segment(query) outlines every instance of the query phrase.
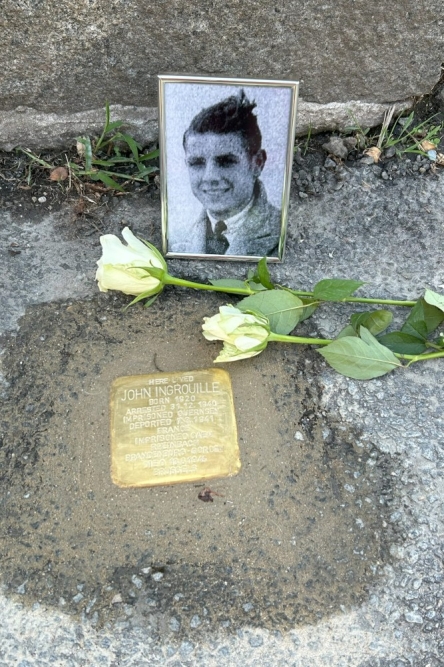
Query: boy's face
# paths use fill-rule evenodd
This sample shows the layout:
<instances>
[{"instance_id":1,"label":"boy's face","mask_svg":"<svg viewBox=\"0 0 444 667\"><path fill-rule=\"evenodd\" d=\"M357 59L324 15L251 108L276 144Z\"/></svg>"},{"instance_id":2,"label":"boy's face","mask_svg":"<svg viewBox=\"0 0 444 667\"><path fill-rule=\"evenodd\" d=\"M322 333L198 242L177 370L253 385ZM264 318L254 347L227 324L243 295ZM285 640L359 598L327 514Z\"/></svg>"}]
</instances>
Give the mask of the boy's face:
<instances>
[{"instance_id":1,"label":"boy's face","mask_svg":"<svg viewBox=\"0 0 444 667\"><path fill-rule=\"evenodd\" d=\"M252 159L247 152L242 137L239 133L218 134L212 133L192 133L187 136L185 146L185 156L190 178L191 188L194 195L213 216L222 220L231 217L246 207L253 195L254 185L262 170L265 160L263 151L259 151Z\"/></svg>"}]
</instances>

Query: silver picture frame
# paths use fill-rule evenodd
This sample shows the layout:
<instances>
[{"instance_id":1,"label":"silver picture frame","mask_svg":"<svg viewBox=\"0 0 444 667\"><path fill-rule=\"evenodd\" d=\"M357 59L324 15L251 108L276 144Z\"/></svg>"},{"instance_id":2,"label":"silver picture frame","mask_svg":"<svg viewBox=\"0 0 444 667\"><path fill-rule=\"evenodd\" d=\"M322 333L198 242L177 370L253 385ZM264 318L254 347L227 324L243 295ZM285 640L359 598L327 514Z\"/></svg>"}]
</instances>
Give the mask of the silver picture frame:
<instances>
[{"instance_id":1,"label":"silver picture frame","mask_svg":"<svg viewBox=\"0 0 444 667\"><path fill-rule=\"evenodd\" d=\"M229 78L169 74L159 76L159 133L163 252L167 258L200 259L223 261L257 261L266 255L269 262L281 262L284 256L296 123L299 83L295 81Z\"/></svg>"}]
</instances>

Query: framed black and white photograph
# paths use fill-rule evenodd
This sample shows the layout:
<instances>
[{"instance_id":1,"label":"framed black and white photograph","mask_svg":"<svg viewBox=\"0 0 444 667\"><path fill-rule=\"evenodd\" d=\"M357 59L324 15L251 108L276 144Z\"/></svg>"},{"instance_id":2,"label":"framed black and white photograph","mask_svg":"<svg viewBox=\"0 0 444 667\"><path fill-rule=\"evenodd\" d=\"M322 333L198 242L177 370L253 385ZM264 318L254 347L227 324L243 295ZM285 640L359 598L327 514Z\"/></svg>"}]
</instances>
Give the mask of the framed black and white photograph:
<instances>
[{"instance_id":1,"label":"framed black and white photograph","mask_svg":"<svg viewBox=\"0 0 444 667\"><path fill-rule=\"evenodd\" d=\"M282 261L284 253L296 119L298 82L283 81L159 75L159 108L163 250L167 257L173 257L226 260L257 260L265 256L271 261Z\"/></svg>"}]
</instances>

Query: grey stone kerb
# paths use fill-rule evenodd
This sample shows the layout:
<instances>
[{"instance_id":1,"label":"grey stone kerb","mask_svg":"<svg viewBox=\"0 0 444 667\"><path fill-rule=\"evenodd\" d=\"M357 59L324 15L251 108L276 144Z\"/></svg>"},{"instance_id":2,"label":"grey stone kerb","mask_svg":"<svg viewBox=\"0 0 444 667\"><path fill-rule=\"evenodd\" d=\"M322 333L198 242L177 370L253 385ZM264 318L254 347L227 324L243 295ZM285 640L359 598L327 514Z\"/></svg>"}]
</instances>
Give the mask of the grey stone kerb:
<instances>
[{"instance_id":1,"label":"grey stone kerb","mask_svg":"<svg viewBox=\"0 0 444 667\"><path fill-rule=\"evenodd\" d=\"M71 144L80 135L95 135L100 133L104 122L104 109L62 114L39 112L32 108L20 107L11 112L0 112L0 150L10 151L19 146L37 150L43 148L61 148ZM385 112L390 105L374 103L366 103L353 101L349 103L332 103L324 105L300 101L298 108L297 129L297 136L306 135L309 131L316 132L327 130L342 130L357 123L362 127L372 127L381 123ZM112 120L125 120L125 130L144 146L157 140L158 134L157 109L153 108L111 105ZM398 112L411 106L412 99L395 104Z\"/></svg>"},{"instance_id":2,"label":"grey stone kerb","mask_svg":"<svg viewBox=\"0 0 444 667\"><path fill-rule=\"evenodd\" d=\"M0 89L0 148L9 149L19 144L31 147L57 146L101 124L105 100L120 106L118 115L138 127L140 140L148 141L156 136L154 112L157 106L157 73L175 72L211 76L301 80L301 103L298 133L303 135L307 130L340 129L350 124L350 111L359 124L370 126L380 123L387 104L407 101L430 92L440 75L443 41L441 0L402 0L396 3L382 3L377 0L327 0L321 5L317 0L241 3L237 0L188 3L180 0L92 0L83 3L48 0L3 0L0 21Z\"/></svg>"}]
</instances>

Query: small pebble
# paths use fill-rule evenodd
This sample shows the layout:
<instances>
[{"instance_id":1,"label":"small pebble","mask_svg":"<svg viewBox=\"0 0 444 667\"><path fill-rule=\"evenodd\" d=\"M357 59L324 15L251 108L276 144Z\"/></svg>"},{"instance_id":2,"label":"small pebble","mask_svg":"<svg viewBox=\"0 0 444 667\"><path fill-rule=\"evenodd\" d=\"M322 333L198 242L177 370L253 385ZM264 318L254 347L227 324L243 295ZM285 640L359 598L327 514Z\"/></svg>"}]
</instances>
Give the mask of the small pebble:
<instances>
[{"instance_id":1,"label":"small pebble","mask_svg":"<svg viewBox=\"0 0 444 667\"><path fill-rule=\"evenodd\" d=\"M161 580L163 577L164 576L162 572L155 572L152 576L153 580L157 582Z\"/></svg>"},{"instance_id":2,"label":"small pebble","mask_svg":"<svg viewBox=\"0 0 444 667\"><path fill-rule=\"evenodd\" d=\"M344 159L348 156L349 148L345 144L342 138L338 137L332 136L328 142L322 145L323 149L330 154L340 158Z\"/></svg>"},{"instance_id":3,"label":"small pebble","mask_svg":"<svg viewBox=\"0 0 444 667\"><path fill-rule=\"evenodd\" d=\"M421 624L423 623L423 619L421 615L417 613L413 612L406 612L405 614L405 618L407 622L412 623Z\"/></svg>"},{"instance_id":4,"label":"small pebble","mask_svg":"<svg viewBox=\"0 0 444 667\"><path fill-rule=\"evenodd\" d=\"M304 162L300 149L298 148L294 156L294 158L296 162L298 165L302 165Z\"/></svg>"},{"instance_id":5,"label":"small pebble","mask_svg":"<svg viewBox=\"0 0 444 667\"><path fill-rule=\"evenodd\" d=\"M342 139L343 143L348 149L350 151L354 150L356 148L358 141L355 137L346 137Z\"/></svg>"},{"instance_id":6,"label":"small pebble","mask_svg":"<svg viewBox=\"0 0 444 667\"><path fill-rule=\"evenodd\" d=\"M191 628L195 629L201 625L201 620L199 616L200 615L194 615L191 619L190 624Z\"/></svg>"},{"instance_id":7,"label":"small pebble","mask_svg":"<svg viewBox=\"0 0 444 667\"><path fill-rule=\"evenodd\" d=\"M335 161L328 157L325 161L324 163L324 167L327 169L335 169L336 167L337 166Z\"/></svg>"},{"instance_id":8,"label":"small pebble","mask_svg":"<svg viewBox=\"0 0 444 667\"><path fill-rule=\"evenodd\" d=\"M253 636L249 638L249 642L250 646L255 647L259 647L263 645L263 639L261 636L257 635L258 636Z\"/></svg>"},{"instance_id":9,"label":"small pebble","mask_svg":"<svg viewBox=\"0 0 444 667\"><path fill-rule=\"evenodd\" d=\"M178 618L174 617L173 617L170 619L169 626L172 632L179 632L180 628L180 621Z\"/></svg>"},{"instance_id":10,"label":"small pebble","mask_svg":"<svg viewBox=\"0 0 444 667\"><path fill-rule=\"evenodd\" d=\"M194 649L194 645L192 642L184 640L180 646L180 653L183 655L189 655Z\"/></svg>"},{"instance_id":11,"label":"small pebble","mask_svg":"<svg viewBox=\"0 0 444 667\"><path fill-rule=\"evenodd\" d=\"M23 595L25 594L26 586L27 581L26 581L21 584L21 585L17 587L17 593L21 595Z\"/></svg>"},{"instance_id":12,"label":"small pebble","mask_svg":"<svg viewBox=\"0 0 444 667\"><path fill-rule=\"evenodd\" d=\"M38 198L38 202L41 203L45 203L47 199L46 198L45 196L42 196Z\"/></svg>"},{"instance_id":13,"label":"small pebble","mask_svg":"<svg viewBox=\"0 0 444 667\"><path fill-rule=\"evenodd\" d=\"M92 600L90 600L85 610L86 614L89 614L91 610L95 603L96 603L97 599L95 596Z\"/></svg>"}]
</instances>

